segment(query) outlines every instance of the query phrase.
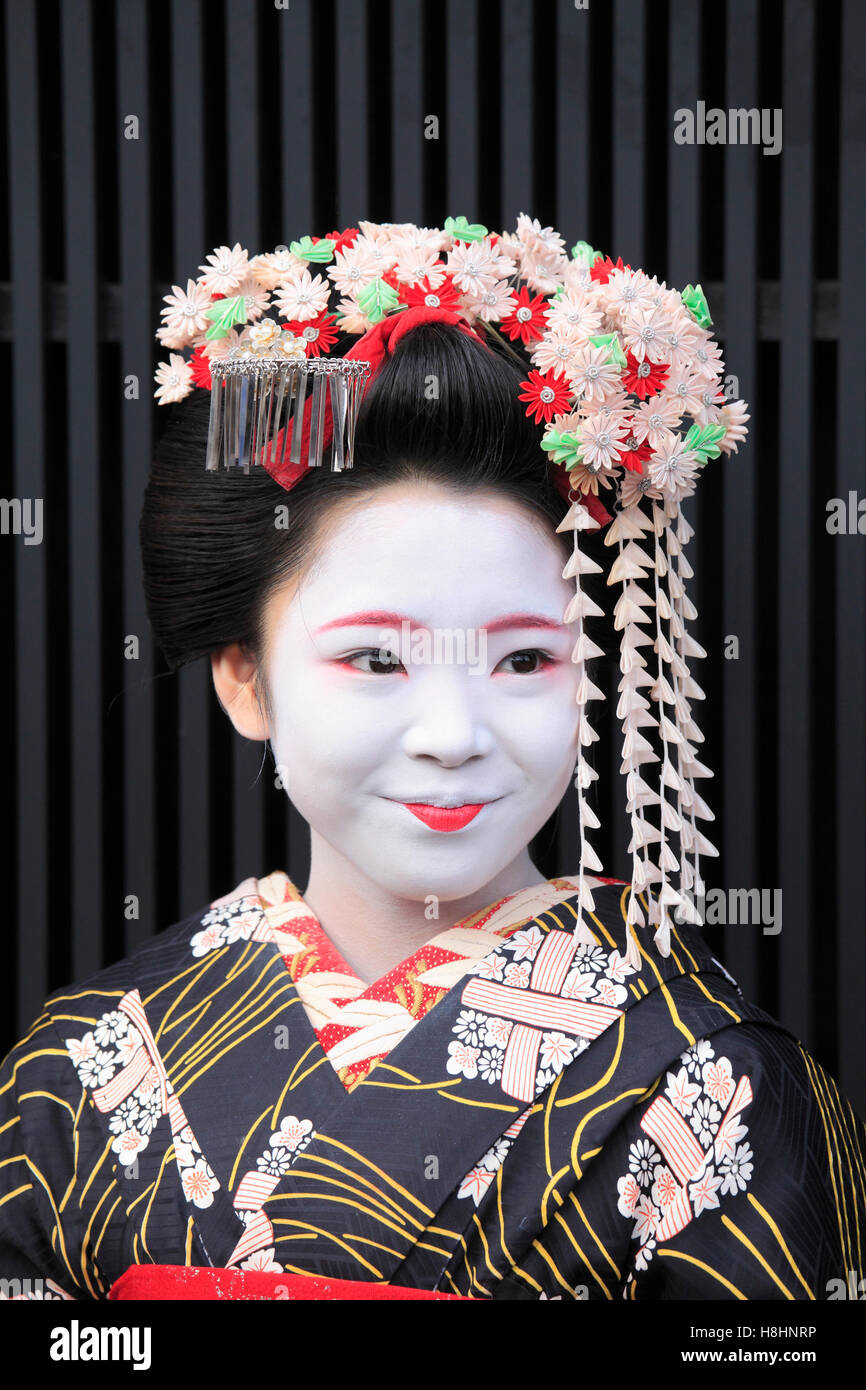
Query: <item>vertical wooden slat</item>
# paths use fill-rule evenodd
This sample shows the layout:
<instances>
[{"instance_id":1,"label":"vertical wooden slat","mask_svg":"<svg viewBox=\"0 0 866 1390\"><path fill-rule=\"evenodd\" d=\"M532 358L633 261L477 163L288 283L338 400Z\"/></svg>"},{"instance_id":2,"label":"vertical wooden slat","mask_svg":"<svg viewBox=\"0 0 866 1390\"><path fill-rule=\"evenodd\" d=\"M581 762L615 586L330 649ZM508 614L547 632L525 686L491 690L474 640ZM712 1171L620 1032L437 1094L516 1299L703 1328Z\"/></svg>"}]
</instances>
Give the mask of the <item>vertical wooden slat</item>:
<instances>
[{"instance_id":1,"label":"vertical wooden slat","mask_svg":"<svg viewBox=\"0 0 866 1390\"><path fill-rule=\"evenodd\" d=\"M723 818L710 827L710 837L724 855L721 865L725 884L740 887L772 887L763 876L757 853L757 797L753 792L758 774L755 730L757 718L757 632L755 611L757 535L754 439L749 438L736 454L720 458L724 512L723 565L721 578L723 638L731 633L739 639L739 659L722 660L723 766L719 769L725 793ZM764 156L753 146L728 145L725 152L725 359L728 374L736 373L739 383L738 396L748 401L752 425L761 418L760 403L755 400L756 374L757 248L756 242L757 178ZM727 17L727 107L748 109L758 105L758 22L751 0L730 0ZM756 998L759 926L733 926L724 933L724 960L748 998ZM708 799L717 816L721 810L712 799L712 785ZM721 825L721 841L712 832ZM710 863L704 864L704 873L710 875Z\"/></svg>"},{"instance_id":2,"label":"vertical wooden slat","mask_svg":"<svg viewBox=\"0 0 866 1390\"><path fill-rule=\"evenodd\" d=\"M470 221L490 217L490 210L478 207L478 121L477 98L478 24L477 0L447 0L446 107L445 134L446 142L446 205L435 225L441 225L445 217L467 215Z\"/></svg>"},{"instance_id":3,"label":"vertical wooden slat","mask_svg":"<svg viewBox=\"0 0 866 1390\"><path fill-rule=\"evenodd\" d=\"M699 177L699 151L697 145L679 145L674 138L678 109L695 110L695 104L701 94L701 7L684 0L670 0L669 25L667 32L667 68L669 80L663 130L652 134L646 147L650 159L662 141L667 154L667 264L662 267L647 267L679 290L701 279L701 181ZM689 585L689 595L698 610L698 621L704 620L701 589L705 560L701 548L701 526L698 519L699 499L694 496L683 503L683 514L695 529L694 552L691 556L696 575ZM695 708L695 718L706 733L703 705ZM711 886L713 882L712 866L705 860L702 871ZM711 783L708 792L709 805L717 812L712 793L715 783ZM707 685L699 668L695 673L700 685ZM648 215L652 217L653 190L650 189ZM696 627L694 636L699 639L706 636ZM717 166L721 160L720 152L714 152ZM659 165L663 168L663 159L659 151Z\"/></svg>"},{"instance_id":4,"label":"vertical wooden slat","mask_svg":"<svg viewBox=\"0 0 866 1390\"><path fill-rule=\"evenodd\" d=\"M61 8L65 219L68 303L74 312L74 346L68 353L69 578L71 641L71 850L72 962L76 979L99 970L102 963L102 812L101 789L102 750L100 509L98 431L99 384L98 355L95 175L93 141L93 72L91 58L91 6L88 0L72 0Z\"/></svg>"},{"instance_id":5,"label":"vertical wooden slat","mask_svg":"<svg viewBox=\"0 0 866 1390\"><path fill-rule=\"evenodd\" d=\"M119 643L128 633L139 636L140 660L132 663L124 694L124 761L117 773L124 781L124 896L135 895L140 915L124 922L127 951L157 931L156 906L155 782L157 753L154 732L153 649L141 586L138 559L138 525L143 492L149 472L152 437L151 411L155 329L149 227L151 223L150 136L147 54L147 5L141 0L130 0L117 11L117 122L120 286L122 298L122 374L136 374L140 384L140 400L124 401L122 450L123 488L123 632L113 635ZM138 119L138 138L126 139L123 128L131 116ZM122 912L123 903L109 905L111 912Z\"/></svg>"},{"instance_id":6,"label":"vertical wooden slat","mask_svg":"<svg viewBox=\"0 0 866 1390\"><path fill-rule=\"evenodd\" d=\"M41 264L42 254L41 203L39 181L39 99L35 5L29 0L6 6L9 204L10 216L10 264L12 281L14 496L45 500L45 428L43 350L44 312ZM17 808L17 867L20 932L18 952L18 1032L31 1022L41 1006L47 991L47 888L49 881L47 830L48 769L46 756L47 732L46 573L45 545L25 545L23 535L2 538L15 547L15 644ZM55 521L43 505L44 533Z\"/></svg>"},{"instance_id":7,"label":"vertical wooden slat","mask_svg":"<svg viewBox=\"0 0 866 1390\"><path fill-rule=\"evenodd\" d=\"M226 243L232 245L238 240L253 256L261 249L260 204L259 187L262 174L259 150L260 125L258 115L259 90L257 61L258 19L257 9L240 0L226 0L226 75L229 118L228 125L227 173L228 185ZM264 827L262 789L257 783L263 746L234 734L232 739L233 761L233 851L232 886L250 875L265 871L263 860Z\"/></svg>"},{"instance_id":8,"label":"vertical wooden slat","mask_svg":"<svg viewBox=\"0 0 866 1390\"><path fill-rule=\"evenodd\" d=\"M532 7L523 0L502 0L501 115L502 144L501 149L501 205L494 225L512 229L520 212L535 216L533 208L532 157L534 135L532 120ZM491 116L482 113L482 123Z\"/></svg>"},{"instance_id":9,"label":"vertical wooden slat","mask_svg":"<svg viewBox=\"0 0 866 1390\"><path fill-rule=\"evenodd\" d=\"M424 137L423 80L423 62L422 7L421 0L392 0L392 34L391 57L392 79L392 203L389 220L396 222L411 221L422 225L423 179L427 141Z\"/></svg>"},{"instance_id":10,"label":"vertical wooden slat","mask_svg":"<svg viewBox=\"0 0 866 1390\"><path fill-rule=\"evenodd\" d=\"M310 861L310 829L308 824L296 809L293 804L289 802L286 809L286 871L291 879L303 892L309 879ZM268 774L272 781L274 775L272 766Z\"/></svg>"},{"instance_id":11,"label":"vertical wooden slat","mask_svg":"<svg viewBox=\"0 0 866 1390\"><path fill-rule=\"evenodd\" d=\"M202 0L173 0L171 11L173 134L173 182L174 282L180 283L201 273L198 268L212 248L205 244L204 207L204 182L206 166L202 77ZM214 896L210 879L210 843L208 805L210 792L209 731L213 694L208 661L200 660L178 672L178 754L180 849L179 860L179 914L183 917Z\"/></svg>"},{"instance_id":12,"label":"vertical wooden slat","mask_svg":"<svg viewBox=\"0 0 866 1390\"><path fill-rule=\"evenodd\" d=\"M358 219L387 220L383 211L369 208L369 175L367 154L368 114L367 82L368 78L368 52L366 22L366 5L360 0L338 0L336 7L336 79L337 135L336 199L339 227L358 225Z\"/></svg>"},{"instance_id":13,"label":"vertical wooden slat","mask_svg":"<svg viewBox=\"0 0 866 1390\"><path fill-rule=\"evenodd\" d=\"M809 943L809 905L813 868L809 828L810 804L808 774L814 749L809 716L809 686L818 676L811 663L809 580L811 565L809 487L812 404L813 149L812 144L814 88L812 73L815 15L812 0L790 0L784 11L783 48L783 151L776 158L782 159L781 335L779 413L779 456L784 475L778 490L779 562L778 584L779 662L778 786L780 883L784 905L779 1007L781 1021L808 1044L810 1033Z\"/></svg>"},{"instance_id":14,"label":"vertical wooden slat","mask_svg":"<svg viewBox=\"0 0 866 1390\"><path fill-rule=\"evenodd\" d=\"M695 144L677 144L673 137L675 112L683 108L694 111L700 95L700 48L701 8L686 0L671 0L669 26L669 77L668 126L650 141L650 149L655 148L656 138L665 140L668 153L668 242L667 283L680 289L700 279L699 210L699 147Z\"/></svg>"},{"instance_id":15,"label":"vertical wooden slat","mask_svg":"<svg viewBox=\"0 0 866 1390\"><path fill-rule=\"evenodd\" d=\"M229 227L225 230L232 246L237 240L253 254L260 249L260 189L262 174L259 150L259 90L257 56L258 32L258 7L245 0L225 0L226 38L226 66L225 81L227 113L225 165L228 188L228 209Z\"/></svg>"},{"instance_id":16,"label":"vertical wooden slat","mask_svg":"<svg viewBox=\"0 0 866 1390\"><path fill-rule=\"evenodd\" d=\"M0 726L5 736L3 747L5 775L0 781L0 817L9 830L0 840L0 874L8 885L7 910L9 921L18 924L16 931L8 931L6 967L0 979L0 1010L7 1021L6 1033L0 1039L0 1051L15 1038L19 1022L23 1028L29 1020L18 1019L18 978L20 925L19 896L22 884L18 871L19 844L17 830L19 788L18 783L16 680L10 668L5 682L0 688ZM12 138L12 114L7 70L15 59L10 40L12 26L7 23L8 6L4 5L0 29L0 70L3 74L5 91L0 108L0 159L3 165L0 180L0 276L8 284L11 275L10 258L10 180L7 154ZM0 495L9 498L15 495L14 471L15 458L12 446L14 373L13 366L13 347L6 330L0 345L0 411L8 422L7 448L0 457ZM16 653L17 617L14 581L16 560L14 548L0 545L0 591L5 597L4 616L9 650Z\"/></svg>"},{"instance_id":17,"label":"vertical wooden slat","mask_svg":"<svg viewBox=\"0 0 866 1390\"><path fill-rule=\"evenodd\" d=\"M313 170L316 153L314 125L313 54L314 3L293 6L279 14L281 103L281 159L283 226L280 239L285 244L304 235L321 235L322 231L314 228L314 185Z\"/></svg>"},{"instance_id":18,"label":"vertical wooden slat","mask_svg":"<svg viewBox=\"0 0 866 1390\"><path fill-rule=\"evenodd\" d=\"M641 266L644 260L644 169L647 156L644 70L643 65L646 19L645 7L637 0L616 0L614 24L613 123L614 132L613 235L610 254L615 261L620 255L625 263Z\"/></svg>"},{"instance_id":19,"label":"vertical wooden slat","mask_svg":"<svg viewBox=\"0 0 866 1390\"><path fill-rule=\"evenodd\" d=\"M841 1039L839 1083L861 1115L866 1112L866 1079L862 1062L866 1051L866 1011L862 1005L866 973L866 934L863 921L866 893L866 718L866 538L860 534L835 538L837 611L835 747L838 824L836 870L840 940L838 996L838 1016ZM863 191L866 186L866 94L864 90L863 55L866 50L866 12L858 0L845 0L842 10L839 241L840 312L836 402L838 454L835 494L847 500L853 490L861 504L866 492L866 434L863 405L866 394L866 350L863 329L863 308L866 298L863 247Z\"/></svg>"},{"instance_id":20,"label":"vertical wooden slat","mask_svg":"<svg viewBox=\"0 0 866 1390\"><path fill-rule=\"evenodd\" d=\"M646 154L646 126L643 57L645 37L645 13L639 0L616 0L613 24L613 83L611 120L613 124L612 238L610 248L604 248L615 261L620 255L625 263L637 266L644 265L644 194L643 171ZM618 646L615 642L612 663L614 679L608 696L610 739L608 758L608 779L611 791L610 860L605 868L610 877L630 876L632 857L628 854L631 826L625 811L624 780L619 770L622 759L622 734L620 721L616 718ZM605 605L606 612L612 613L613 600Z\"/></svg>"},{"instance_id":21,"label":"vertical wooden slat","mask_svg":"<svg viewBox=\"0 0 866 1390\"><path fill-rule=\"evenodd\" d=\"M706 277L702 264L700 160L707 157L695 143L677 143L673 136L678 123L677 112L684 109L695 112L697 100L705 95L701 59L702 7L689 4L687 0L671 0L667 38L668 92L665 129L660 134L667 153L667 265L663 267L667 284L681 289ZM703 592L707 561L706 549L701 545L703 527L701 523L704 482L696 495L683 501L682 513L696 531L690 558L696 573L688 588L699 614L693 635L707 646ZM704 862L701 870L708 887L715 883L715 860ZM704 705L698 703L693 714L706 737L708 731ZM716 814L720 810L712 794L718 782L712 782L707 789L707 800ZM695 673L701 685L707 688L707 675L699 664ZM714 170L720 170L722 152L714 150ZM712 766L709 745L702 760ZM651 152L658 146L651 136L647 147ZM709 836L722 852L718 834ZM660 279L662 267L654 270ZM664 167L660 151L659 166Z\"/></svg>"},{"instance_id":22,"label":"vertical wooden slat","mask_svg":"<svg viewBox=\"0 0 866 1390\"><path fill-rule=\"evenodd\" d=\"M566 241L566 252L578 240L589 240L588 225L590 210L589 166L588 152L592 129L589 95L589 13L575 9L573 0L558 0L555 57L557 68L557 96L556 119L558 135L557 160L557 228Z\"/></svg>"}]
</instances>

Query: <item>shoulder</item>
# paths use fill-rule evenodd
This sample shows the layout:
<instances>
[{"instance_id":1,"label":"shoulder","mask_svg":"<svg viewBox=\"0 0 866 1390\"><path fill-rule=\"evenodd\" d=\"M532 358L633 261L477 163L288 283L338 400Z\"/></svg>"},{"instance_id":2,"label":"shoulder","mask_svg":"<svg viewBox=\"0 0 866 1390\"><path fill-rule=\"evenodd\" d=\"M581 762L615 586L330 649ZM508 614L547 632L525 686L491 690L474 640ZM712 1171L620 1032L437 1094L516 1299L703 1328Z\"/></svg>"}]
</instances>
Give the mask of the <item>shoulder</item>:
<instances>
[{"instance_id":1,"label":"shoulder","mask_svg":"<svg viewBox=\"0 0 866 1390\"><path fill-rule=\"evenodd\" d=\"M697 926L674 918L667 941L649 920L649 906L645 892L634 890L629 882L610 878L586 877L585 882L591 893L591 904L580 911L577 874L552 881L557 887L573 889L573 895L558 904L545 915L555 919L556 925L576 932L581 918L583 930L579 937L585 944L583 950L599 960L607 954L609 968L618 969L632 993L643 997L675 981L695 983L699 977L712 976L716 983L698 985L692 992L711 1003L718 989L728 1011L732 1000L746 1004L738 982L713 951ZM640 915L637 924L629 923L629 912L633 901ZM752 1005L747 1006L763 1018L770 1017Z\"/></svg>"},{"instance_id":2,"label":"shoulder","mask_svg":"<svg viewBox=\"0 0 866 1390\"><path fill-rule=\"evenodd\" d=\"M264 910L281 886L274 874L263 879L247 878L228 893L207 902L147 940L124 957L87 976L80 977L53 991L46 999L41 1013L6 1058L14 1065L25 1055L41 1065L50 1065L50 1058L58 1052L67 1055L67 1042L100 1025L127 1000L153 1000L152 1009L157 1023L163 1002L167 1008L177 993L170 988L175 981L181 990L191 974L210 953L238 941L269 938L270 932Z\"/></svg>"},{"instance_id":3,"label":"shoulder","mask_svg":"<svg viewBox=\"0 0 866 1390\"><path fill-rule=\"evenodd\" d=\"M289 881L284 873L277 871L263 878L247 877L230 891L201 905L194 911L145 941L127 956L84 978L74 981L51 994L45 1004L46 1013L55 1015L74 1002L82 1013L81 1002L90 996L94 1002L123 996L131 990L150 993L186 973L205 957L221 947L240 941L269 939L270 931L266 916L267 909L284 898Z\"/></svg>"},{"instance_id":4,"label":"shoulder","mask_svg":"<svg viewBox=\"0 0 866 1390\"><path fill-rule=\"evenodd\" d=\"M105 1008L113 998L120 998L133 989L148 991L171 978L192 962L191 940L211 911L210 904L204 904L194 912L164 929L141 944L127 956L86 977L77 979L51 993L45 1003L45 1013L54 1018L61 1018L68 1012L85 1013L90 1006L98 1007L100 1000L106 1001Z\"/></svg>"},{"instance_id":5,"label":"shoulder","mask_svg":"<svg viewBox=\"0 0 866 1390\"><path fill-rule=\"evenodd\" d=\"M744 993L736 979L694 924L673 922L668 951L663 950L652 925L631 926L627 919L632 887L627 881L589 878L593 905L581 915L595 942L578 947L574 968L583 972L581 997L598 1000L603 985L610 1003L628 1014L628 1028L635 1046L653 1052L662 1067L678 1072L683 1065L693 1070L715 1061L716 1053L727 1059L736 1075L760 1075L766 1085L784 1083L789 1103L795 1089L811 1104L824 1086L834 1084L794 1032ZM547 911L539 924L575 930L579 921L577 892ZM576 886L577 875L554 881L562 887ZM646 917L646 894L636 895ZM590 989L586 976L594 971Z\"/></svg>"},{"instance_id":6,"label":"shoulder","mask_svg":"<svg viewBox=\"0 0 866 1390\"><path fill-rule=\"evenodd\" d=\"M246 879L232 892L206 903L141 944L127 956L86 977L79 978L52 992L26 1032L5 1056L0 1067L0 1105L5 1113L20 1110L46 1132L50 1128L42 1111L50 1101L58 1115L62 1110L75 1119L83 1096L102 1098L104 1090L121 1069L141 1066L142 1045L153 1062L158 1056L156 1040L167 1017L180 1006L188 1008L197 991L210 991L224 983L230 966L222 963L228 947L250 941L265 942L273 937L266 917L267 895L280 889L272 874L267 880ZM21 1107L24 1099L42 1096L43 1100Z\"/></svg>"},{"instance_id":7,"label":"shoulder","mask_svg":"<svg viewBox=\"0 0 866 1390\"><path fill-rule=\"evenodd\" d=\"M617 1211L631 1222L635 1249L628 1284L637 1279L637 1297L787 1299L819 1297L851 1267L849 1229L862 1227L866 1213L866 1130L832 1079L794 1037L776 1024L741 1022L695 1042L660 1078L651 1097L638 1107L618 1138Z\"/></svg>"},{"instance_id":8,"label":"shoulder","mask_svg":"<svg viewBox=\"0 0 866 1390\"><path fill-rule=\"evenodd\" d=\"M33 1090L36 1077L61 1085L68 1072L74 1081L75 1073L69 1066L70 1057L77 1068L76 1048L83 1036L92 1036L92 1030L111 1028L111 1018L119 1022L118 1005L134 995L140 997L160 988L168 980L179 975L192 960L190 940L208 909L206 904L202 909L169 927L143 944L128 956L92 974L60 987L48 996L39 1015L5 1057L0 1093L13 1092L25 1083L24 1090Z\"/></svg>"}]
</instances>

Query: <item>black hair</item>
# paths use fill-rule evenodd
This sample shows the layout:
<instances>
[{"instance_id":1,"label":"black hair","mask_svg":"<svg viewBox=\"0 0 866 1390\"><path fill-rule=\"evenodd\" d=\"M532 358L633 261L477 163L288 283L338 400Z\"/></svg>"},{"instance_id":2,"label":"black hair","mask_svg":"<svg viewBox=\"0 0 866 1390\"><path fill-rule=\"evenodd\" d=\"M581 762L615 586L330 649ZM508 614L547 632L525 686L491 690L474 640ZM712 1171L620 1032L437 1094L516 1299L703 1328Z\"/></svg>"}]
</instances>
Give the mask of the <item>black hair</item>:
<instances>
[{"instance_id":1,"label":"black hair","mask_svg":"<svg viewBox=\"0 0 866 1390\"><path fill-rule=\"evenodd\" d=\"M397 481L428 479L462 492L485 489L520 503L552 533L568 507L553 483L537 425L528 416L517 392L529 366L494 333L483 344L454 325L433 321L408 330L369 383L358 417L353 468L336 474L326 465L308 471L288 493L262 468L207 473L204 463L211 393L195 387L191 396L167 408L172 417L156 448L140 521L145 599L152 630L171 670L232 643L239 643L260 664L263 612L272 593L313 559L323 519L334 504ZM560 535L564 562L574 545L570 531ZM288 503L289 527L281 530L274 520Z\"/></svg>"}]
</instances>

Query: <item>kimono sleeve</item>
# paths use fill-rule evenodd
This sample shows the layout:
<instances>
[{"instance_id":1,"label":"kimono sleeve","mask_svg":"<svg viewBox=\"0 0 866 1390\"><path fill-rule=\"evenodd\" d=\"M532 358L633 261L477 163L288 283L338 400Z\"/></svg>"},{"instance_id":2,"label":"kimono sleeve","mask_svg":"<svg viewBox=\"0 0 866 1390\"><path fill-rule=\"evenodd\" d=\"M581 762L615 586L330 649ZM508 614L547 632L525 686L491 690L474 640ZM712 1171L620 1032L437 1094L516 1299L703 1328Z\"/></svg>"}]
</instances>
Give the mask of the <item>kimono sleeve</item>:
<instances>
[{"instance_id":1,"label":"kimono sleeve","mask_svg":"<svg viewBox=\"0 0 866 1390\"><path fill-rule=\"evenodd\" d=\"M821 1300L863 1265L859 1233L866 1230L864 1187L866 1144L863 1124L822 1067L785 1030L744 1022L698 1040L660 1080L651 1101L636 1112L618 1185L619 1212L633 1221L632 1260L622 1295L629 1299Z\"/></svg>"},{"instance_id":2,"label":"kimono sleeve","mask_svg":"<svg viewBox=\"0 0 866 1390\"><path fill-rule=\"evenodd\" d=\"M93 1182L88 1198L82 1202L83 1184L94 1169L94 1154L99 1142L86 1095L50 1013L42 1013L24 1039L7 1055L0 1070L0 1297L10 1299L99 1297L99 1291L84 1258L87 1226L96 1204L105 1193L105 1180Z\"/></svg>"}]
</instances>

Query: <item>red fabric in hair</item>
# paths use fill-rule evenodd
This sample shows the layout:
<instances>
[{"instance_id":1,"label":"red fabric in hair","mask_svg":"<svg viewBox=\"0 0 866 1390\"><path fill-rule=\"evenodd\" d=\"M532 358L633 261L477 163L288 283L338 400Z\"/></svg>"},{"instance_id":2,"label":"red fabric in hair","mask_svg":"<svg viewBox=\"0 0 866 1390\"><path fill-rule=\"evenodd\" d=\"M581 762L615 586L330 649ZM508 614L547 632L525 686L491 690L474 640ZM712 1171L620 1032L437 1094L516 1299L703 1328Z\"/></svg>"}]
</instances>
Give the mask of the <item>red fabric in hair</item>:
<instances>
[{"instance_id":1,"label":"red fabric in hair","mask_svg":"<svg viewBox=\"0 0 866 1390\"><path fill-rule=\"evenodd\" d=\"M472 1301L460 1295L382 1284L264 1271L247 1271L234 1269L156 1265L131 1266L111 1287L108 1294L110 1300L164 1301L215 1300L342 1301L409 1300Z\"/></svg>"},{"instance_id":2,"label":"red fabric in hair","mask_svg":"<svg viewBox=\"0 0 866 1390\"><path fill-rule=\"evenodd\" d=\"M591 493L586 493L579 498L582 504L599 523L602 527L612 520L611 514L607 511L599 497ZM567 470L560 465L550 464L554 471L554 482L557 490L564 499L568 502L570 487Z\"/></svg>"},{"instance_id":3,"label":"red fabric in hair","mask_svg":"<svg viewBox=\"0 0 866 1390\"><path fill-rule=\"evenodd\" d=\"M416 306L385 317L360 337L343 356L347 360L370 361L371 371L364 388L365 393L385 359L390 355L405 332L421 323L435 321L453 323L467 333L483 341L460 312L429 306ZM306 473L309 444L310 420L312 402L309 398L306 403L301 448L301 462L297 465L285 462L280 469L270 457L263 460L265 468L280 485L288 490ZM328 396L324 414L322 451L326 448L332 436L333 424ZM274 457L278 457L282 450L283 429L275 440Z\"/></svg>"},{"instance_id":4,"label":"red fabric in hair","mask_svg":"<svg viewBox=\"0 0 866 1390\"><path fill-rule=\"evenodd\" d=\"M470 326L461 312L433 306L413 306L384 318L361 336L343 356L347 359L370 361L371 371L364 388L365 392L384 361L392 352L406 332L422 323L435 321L456 324L459 328L487 345L483 337ZM310 426L311 400L307 399L301 447L301 463L293 464L285 461L280 468L273 460L282 453L283 430L278 432L272 450L263 461L264 467L284 489L290 490L307 471ZM592 494L587 494L581 500L593 517L603 526L612 519L600 500ZM566 470L558 465L552 465L556 488L567 501L569 485ZM323 452L330 441L333 427L329 401L327 396L323 425Z\"/></svg>"}]
</instances>

